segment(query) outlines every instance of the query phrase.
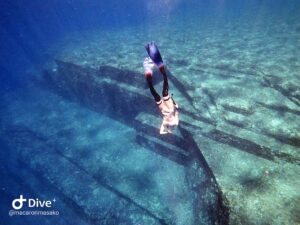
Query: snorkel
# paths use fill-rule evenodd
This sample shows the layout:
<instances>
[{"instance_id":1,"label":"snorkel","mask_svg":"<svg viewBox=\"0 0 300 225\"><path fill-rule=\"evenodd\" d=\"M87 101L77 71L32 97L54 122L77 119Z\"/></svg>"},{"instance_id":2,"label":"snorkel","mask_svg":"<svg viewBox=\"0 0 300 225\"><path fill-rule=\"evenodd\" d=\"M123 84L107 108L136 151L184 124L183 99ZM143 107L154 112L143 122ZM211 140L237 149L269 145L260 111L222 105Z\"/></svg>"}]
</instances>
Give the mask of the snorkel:
<instances>
[{"instance_id":1,"label":"snorkel","mask_svg":"<svg viewBox=\"0 0 300 225\"><path fill-rule=\"evenodd\" d=\"M159 69L162 74L166 74L165 69L162 58L157 46L156 45L154 41L153 41L149 43L145 46L145 47L149 56L155 64Z\"/></svg>"}]
</instances>

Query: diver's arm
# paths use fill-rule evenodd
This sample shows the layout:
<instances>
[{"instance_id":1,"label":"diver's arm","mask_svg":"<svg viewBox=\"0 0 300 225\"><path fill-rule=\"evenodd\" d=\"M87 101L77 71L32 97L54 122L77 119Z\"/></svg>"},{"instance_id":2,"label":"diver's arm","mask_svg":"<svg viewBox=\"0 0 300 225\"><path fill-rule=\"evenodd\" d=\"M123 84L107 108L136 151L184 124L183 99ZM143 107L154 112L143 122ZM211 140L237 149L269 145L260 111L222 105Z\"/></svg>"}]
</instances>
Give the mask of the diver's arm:
<instances>
[{"instance_id":1,"label":"diver's arm","mask_svg":"<svg viewBox=\"0 0 300 225\"><path fill-rule=\"evenodd\" d=\"M175 112L174 118L175 122L175 125L178 125L179 123L179 113L177 109Z\"/></svg>"},{"instance_id":2,"label":"diver's arm","mask_svg":"<svg viewBox=\"0 0 300 225\"><path fill-rule=\"evenodd\" d=\"M171 98L175 108L178 110L179 108L178 104L175 102L173 98L173 94L172 93Z\"/></svg>"},{"instance_id":3,"label":"diver's arm","mask_svg":"<svg viewBox=\"0 0 300 225\"><path fill-rule=\"evenodd\" d=\"M179 108L178 104L174 102L174 106L176 109L177 112Z\"/></svg>"},{"instance_id":4,"label":"diver's arm","mask_svg":"<svg viewBox=\"0 0 300 225\"><path fill-rule=\"evenodd\" d=\"M165 126L163 121L160 128L160 134L166 134L169 132L165 131Z\"/></svg>"}]
</instances>

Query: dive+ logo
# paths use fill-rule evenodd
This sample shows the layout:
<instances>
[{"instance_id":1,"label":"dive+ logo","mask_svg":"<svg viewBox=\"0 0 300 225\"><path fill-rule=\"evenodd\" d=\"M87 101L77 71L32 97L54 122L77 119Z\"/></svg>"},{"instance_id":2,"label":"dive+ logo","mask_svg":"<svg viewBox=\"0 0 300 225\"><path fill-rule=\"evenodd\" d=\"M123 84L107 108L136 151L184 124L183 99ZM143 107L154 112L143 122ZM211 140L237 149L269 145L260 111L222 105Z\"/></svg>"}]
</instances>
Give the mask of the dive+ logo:
<instances>
[{"instance_id":1,"label":"dive+ logo","mask_svg":"<svg viewBox=\"0 0 300 225\"><path fill-rule=\"evenodd\" d=\"M20 197L13 200L12 202L12 206L15 210L19 210L23 208L24 203L27 202L27 206L30 208L50 208L52 207L52 203L56 201L55 198L52 200L39 200L38 198L34 199L30 198L29 199L23 198L23 195L20 195Z\"/></svg>"}]
</instances>

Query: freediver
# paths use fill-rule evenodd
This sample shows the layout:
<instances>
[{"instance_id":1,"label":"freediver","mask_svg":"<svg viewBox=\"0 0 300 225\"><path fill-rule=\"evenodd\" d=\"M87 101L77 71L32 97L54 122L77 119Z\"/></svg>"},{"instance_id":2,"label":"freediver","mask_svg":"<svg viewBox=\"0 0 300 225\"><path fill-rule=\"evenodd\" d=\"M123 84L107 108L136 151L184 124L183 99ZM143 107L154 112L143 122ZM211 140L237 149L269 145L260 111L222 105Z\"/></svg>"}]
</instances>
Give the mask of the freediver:
<instances>
[{"instance_id":1,"label":"freediver","mask_svg":"<svg viewBox=\"0 0 300 225\"><path fill-rule=\"evenodd\" d=\"M159 109L162 114L163 118L162 123L160 127L160 134L172 133L173 128L179 124L179 117L178 106L175 102L171 96L170 98L168 91L169 87L168 84L168 80L166 71L161 55L156 45L153 41L149 43L145 46L149 57L145 58L143 64L144 70L144 74L146 78L150 91L154 98ZM154 88L152 81L153 71L156 67L159 70L163 76L163 88L162 92L163 100L161 98Z\"/></svg>"}]
</instances>

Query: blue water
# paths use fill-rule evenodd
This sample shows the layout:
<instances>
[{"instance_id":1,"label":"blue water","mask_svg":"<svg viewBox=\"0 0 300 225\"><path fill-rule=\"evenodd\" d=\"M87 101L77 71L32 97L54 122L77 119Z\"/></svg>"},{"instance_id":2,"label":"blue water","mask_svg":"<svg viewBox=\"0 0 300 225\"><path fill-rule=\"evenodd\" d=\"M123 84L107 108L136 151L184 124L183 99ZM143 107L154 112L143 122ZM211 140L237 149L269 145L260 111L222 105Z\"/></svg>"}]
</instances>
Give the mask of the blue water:
<instances>
[{"instance_id":1,"label":"blue water","mask_svg":"<svg viewBox=\"0 0 300 225\"><path fill-rule=\"evenodd\" d=\"M86 0L7 1L0 1L0 179L0 210L1 224L182 224L299 224L299 195L298 191L300 132L299 128L300 102L300 2L296 0L255 0L251 1L239 0L114 0L106 1ZM165 137L159 136L160 114L152 100L142 74L142 62L146 54L143 46L152 39L157 42L170 72L170 90L181 108L182 122L173 134ZM27 198L52 201L52 208L24 206L23 210L59 210L60 216L9 216L13 201L21 195ZM155 87L160 90L160 81L155 77ZM276 215L281 215L276 223Z\"/></svg>"},{"instance_id":2,"label":"blue water","mask_svg":"<svg viewBox=\"0 0 300 225\"><path fill-rule=\"evenodd\" d=\"M240 0L236 1L183 1L179 0L169 1L135 1L131 0L123 3L119 1L111 1L107 2L97 1L29 1L2 1L0 9L1 17L1 69L10 74L9 78L4 78L8 82L14 78L18 80L29 65L36 65L43 62L51 57L44 52L54 43L70 33L76 31L84 34L87 30L110 29L117 29L140 25L144 28L145 33L154 21L159 21L160 24L167 24L177 20L188 20L183 29L189 29L189 18L199 24L204 24L208 21L213 21L216 30L224 24L233 20L253 20L252 24L262 20L262 18L283 20L288 23L293 23L297 18L299 7L297 1L253 1L249 2Z\"/></svg>"}]
</instances>

